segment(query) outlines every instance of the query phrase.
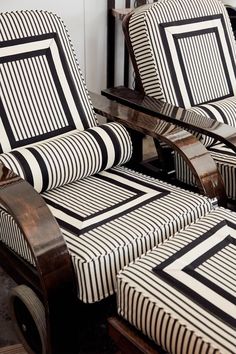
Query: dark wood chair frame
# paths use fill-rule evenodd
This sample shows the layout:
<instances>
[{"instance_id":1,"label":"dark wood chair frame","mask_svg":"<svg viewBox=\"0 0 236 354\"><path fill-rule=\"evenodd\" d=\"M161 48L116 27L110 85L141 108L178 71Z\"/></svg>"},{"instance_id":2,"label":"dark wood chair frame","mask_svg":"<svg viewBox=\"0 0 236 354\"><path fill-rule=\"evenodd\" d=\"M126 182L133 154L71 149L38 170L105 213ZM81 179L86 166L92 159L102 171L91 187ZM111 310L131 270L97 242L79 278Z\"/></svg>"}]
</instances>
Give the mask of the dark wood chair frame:
<instances>
[{"instance_id":1,"label":"dark wood chair frame","mask_svg":"<svg viewBox=\"0 0 236 354\"><path fill-rule=\"evenodd\" d=\"M76 353L75 328L74 324L78 322L74 310L77 303L75 279L71 258L58 225L41 196L30 185L0 163L0 205L13 217L30 249L36 265L36 268L25 261L0 242L0 264L16 282L26 284L35 291L41 300L45 309L47 332L48 336L46 345L48 354L57 353ZM225 192L222 180L218 172L215 164L205 147L193 136L189 133L180 129L176 132L176 126L169 123L169 133L160 135L157 128L161 121L157 118L151 117L99 95L91 93L91 98L96 112L112 121L118 121L134 131L159 139L170 145L172 149L178 151L188 164L197 180L200 191L210 197L217 197L220 203L225 204Z\"/></svg>"}]
</instances>

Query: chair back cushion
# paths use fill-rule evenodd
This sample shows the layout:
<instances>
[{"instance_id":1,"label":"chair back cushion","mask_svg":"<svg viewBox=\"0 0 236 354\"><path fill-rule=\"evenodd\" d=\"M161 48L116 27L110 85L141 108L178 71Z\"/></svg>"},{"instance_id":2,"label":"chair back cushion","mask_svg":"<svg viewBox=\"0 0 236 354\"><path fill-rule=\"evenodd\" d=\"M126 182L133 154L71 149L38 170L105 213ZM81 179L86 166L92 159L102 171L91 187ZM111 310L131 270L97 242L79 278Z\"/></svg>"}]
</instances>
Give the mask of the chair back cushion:
<instances>
[{"instance_id":1,"label":"chair back cushion","mask_svg":"<svg viewBox=\"0 0 236 354\"><path fill-rule=\"evenodd\" d=\"M66 29L60 18L53 14L41 11L24 11L0 14L0 65L1 69L0 104L0 129L1 133L0 142L0 152L7 152L12 149L44 140L76 129L83 130L97 125L95 116L73 48Z\"/></svg>"},{"instance_id":2,"label":"chair back cushion","mask_svg":"<svg viewBox=\"0 0 236 354\"><path fill-rule=\"evenodd\" d=\"M226 9L220 0L159 0L158 2L138 8L130 18L128 26L128 33L142 85L146 94L163 100L169 103L186 108L236 95L236 46L231 25Z\"/></svg>"},{"instance_id":3,"label":"chair back cushion","mask_svg":"<svg viewBox=\"0 0 236 354\"><path fill-rule=\"evenodd\" d=\"M82 132L78 130L69 133L65 136L53 138L48 141L35 144L25 147L15 149L10 152L0 154L0 162L29 182L39 193L43 191L52 189L72 182L106 169L110 168L115 165L119 165L128 161L132 154L132 143L128 132L123 126L117 123L107 123L98 127L90 128Z\"/></svg>"}]
</instances>

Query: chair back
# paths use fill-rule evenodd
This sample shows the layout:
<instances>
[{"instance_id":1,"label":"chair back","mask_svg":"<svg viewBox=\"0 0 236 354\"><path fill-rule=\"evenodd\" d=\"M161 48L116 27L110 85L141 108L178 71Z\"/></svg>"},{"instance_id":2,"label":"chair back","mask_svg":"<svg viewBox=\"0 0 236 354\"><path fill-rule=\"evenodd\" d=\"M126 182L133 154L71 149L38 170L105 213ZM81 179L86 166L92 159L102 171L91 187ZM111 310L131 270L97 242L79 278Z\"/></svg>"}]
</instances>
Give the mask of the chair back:
<instances>
[{"instance_id":1,"label":"chair back","mask_svg":"<svg viewBox=\"0 0 236 354\"><path fill-rule=\"evenodd\" d=\"M0 129L1 133L0 142L0 153L67 133L75 129L83 130L97 125L95 116L81 72L66 29L61 19L54 14L42 11L23 11L0 14L0 79Z\"/></svg>"},{"instance_id":2,"label":"chair back","mask_svg":"<svg viewBox=\"0 0 236 354\"><path fill-rule=\"evenodd\" d=\"M130 51L137 78L138 89L151 96L180 107L189 108L196 105L214 101L236 95L236 44L228 14L224 6L220 0L161 0L149 5L145 5L136 9L124 19L123 26L127 43Z\"/></svg>"}]
</instances>

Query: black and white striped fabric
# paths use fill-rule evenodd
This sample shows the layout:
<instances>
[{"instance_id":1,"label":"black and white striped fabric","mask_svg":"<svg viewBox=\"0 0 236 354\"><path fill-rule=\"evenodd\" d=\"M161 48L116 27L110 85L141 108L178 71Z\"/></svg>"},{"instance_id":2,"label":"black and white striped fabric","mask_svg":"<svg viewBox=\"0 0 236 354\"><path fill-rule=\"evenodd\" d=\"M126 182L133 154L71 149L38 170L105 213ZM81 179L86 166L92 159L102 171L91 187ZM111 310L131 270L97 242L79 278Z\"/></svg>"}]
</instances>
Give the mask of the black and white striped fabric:
<instances>
[{"instance_id":1,"label":"black and white striped fabric","mask_svg":"<svg viewBox=\"0 0 236 354\"><path fill-rule=\"evenodd\" d=\"M72 257L78 283L78 298L87 304L98 301L114 293L116 286L116 273L126 265L187 225L207 214L212 208L212 204L207 198L197 195L188 192L122 167L117 167L112 169L70 184L45 192L42 196L59 224Z\"/></svg>"},{"instance_id":2,"label":"black and white striped fabric","mask_svg":"<svg viewBox=\"0 0 236 354\"><path fill-rule=\"evenodd\" d=\"M187 108L197 105L229 97L236 95L236 44L227 11L221 1L217 0L167 0L160 0L153 4L137 9L131 17L129 25L129 33L137 65L146 94L163 100L174 105Z\"/></svg>"},{"instance_id":3,"label":"black and white striped fabric","mask_svg":"<svg viewBox=\"0 0 236 354\"><path fill-rule=\"evenodd\" d=\"M28 245L23 236L20 230L13 217L0 205L0 242L4 243L8 248L22 257L28 262L34 266L35 266L35 262L32 255Z\"/></svg>"},{"instance_id":4,"label":"black and white striped fabric","mask_svg":"<svg viewBox=\"0 0 236 354\"><path fill-rule=\"evenodd\" d=\"M42 196L59 224L72 258L78 286L78 298L87 304L98 301L114 293L117 287L116 278L117 273L132 261L172 235L205 215L213 208L212 201L205 197L191 193L123 167L116 167L109 170L45 192ZM25 246L21 233L15 226L12 219L4 210L0 212L0 240L7 245L26 260L31 260L29 251Z\"/></svg>"},{"instance_id":5,"label":"black and white striped fabric","mask_svg":"<svg viewBox=\"0 0 236 354\"><path fill-rule=\"evenodd\" d=\"M235 291L235 283L236 266L235 262L236 242L236 214L224 209L219 208L173 237L138 260L128 266L118 276L118 313L133 325L171 354L235 354L236 350L235 334L236 320Z\"/></svg>"},{"instance_id":6,"label":"black and white striped fabric","mask_svg":"<svg viewBox=\"0 0 236 354\"><path fill-rule=\"evenodd\" d=\"M217 144L210 147L209 151L212 157L215 161L219 171L220 172L224 182L227 196L232 200L236 200L236 156L234 152L229 148L223 144ZM191 171L185 162L179 154L175 154L174 160L175 162L176 175L177 179L189 185L196 186L196 182L194 177Z\"/></svg>"},{"instance_id":7,"label":"black and white striped fabric","mask_svg":"<svg viewBox=\"0 0 236 354\"><path fill-rule=\"evenodd\" d=\"M0 160L4 165L27 181L40 193L77 180L96 173L102 170L108 169L115 165L123 164L131 158L132 154L132 143L128 131L121 125L117 123L108 123L98 127L90 128L84 131L75 130L66 136L51 139L50 141L39 143L35 145L19 148L7 153L0 154Z\"/></svg>"},{"instance_id":8,"label":"black and white striped fabric","mask_svg":"<svg viewBox=\"0 0 236 354\"><path fill-rule=\"evenodd\" d=\"M0 144L0 152L8 152L12 149L27 145L65 133L75 129L83 130L97 125L95 116L85 84L66 29L61 19L51 13L39 11L24 11L0 14L0 24L1 28L0 39L0 59L1 75L0 98L0 129L1 133Z\"/></svg>"}]
</instances>

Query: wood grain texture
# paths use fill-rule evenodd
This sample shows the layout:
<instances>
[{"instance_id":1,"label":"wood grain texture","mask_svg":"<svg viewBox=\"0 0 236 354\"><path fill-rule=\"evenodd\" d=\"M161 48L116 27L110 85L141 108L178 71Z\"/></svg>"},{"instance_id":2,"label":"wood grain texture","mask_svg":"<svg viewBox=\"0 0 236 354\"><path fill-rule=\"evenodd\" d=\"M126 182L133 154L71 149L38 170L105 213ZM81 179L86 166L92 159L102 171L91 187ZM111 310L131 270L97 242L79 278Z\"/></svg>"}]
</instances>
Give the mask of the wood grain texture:
<instances>
[{"instance_id":1,"label":"wood grain texture","mask_svg":"<svg viewBox=\"0 0 236 354\"><path fill-rule=\"evenodd\" d=\"M142 333L137 331L134 327L130 326L127 322L120 318L116 317L108 318L108 326L109 334L119 349L121 354L163 354L164 352L153 342L152 342L147 338L142 335Z\"/></svg>"},{"instance_id":2,"label":"wood grain texture","mask_svg":"<svg viewBox=\"0 0 236 354\"><path fill-rule=\"evenodd\" d=\"M223 182L216 165L207 149L190 133L172 124L166 122L163 126L163 122L159 119L140 112L99 95L92 93L90 93L91 98L96 112L112 121L117 121L129 128L164 142L181 155L188 165L195 177L199 190L204 194L211 198L216 197L221 204L225 206L226 198L225 191Z\"/></svg>"},{"instance_id":3,"label":"wood grain texture","mask_svg":"<svg viewBox=\"0 0 236 354\"><path fill-rule=\"evenodd\" d=\"M0 354L27 354L27 353L22 345L18 344L14 345L1 348L0 349Z\"/></svg>"}]
</instances>

